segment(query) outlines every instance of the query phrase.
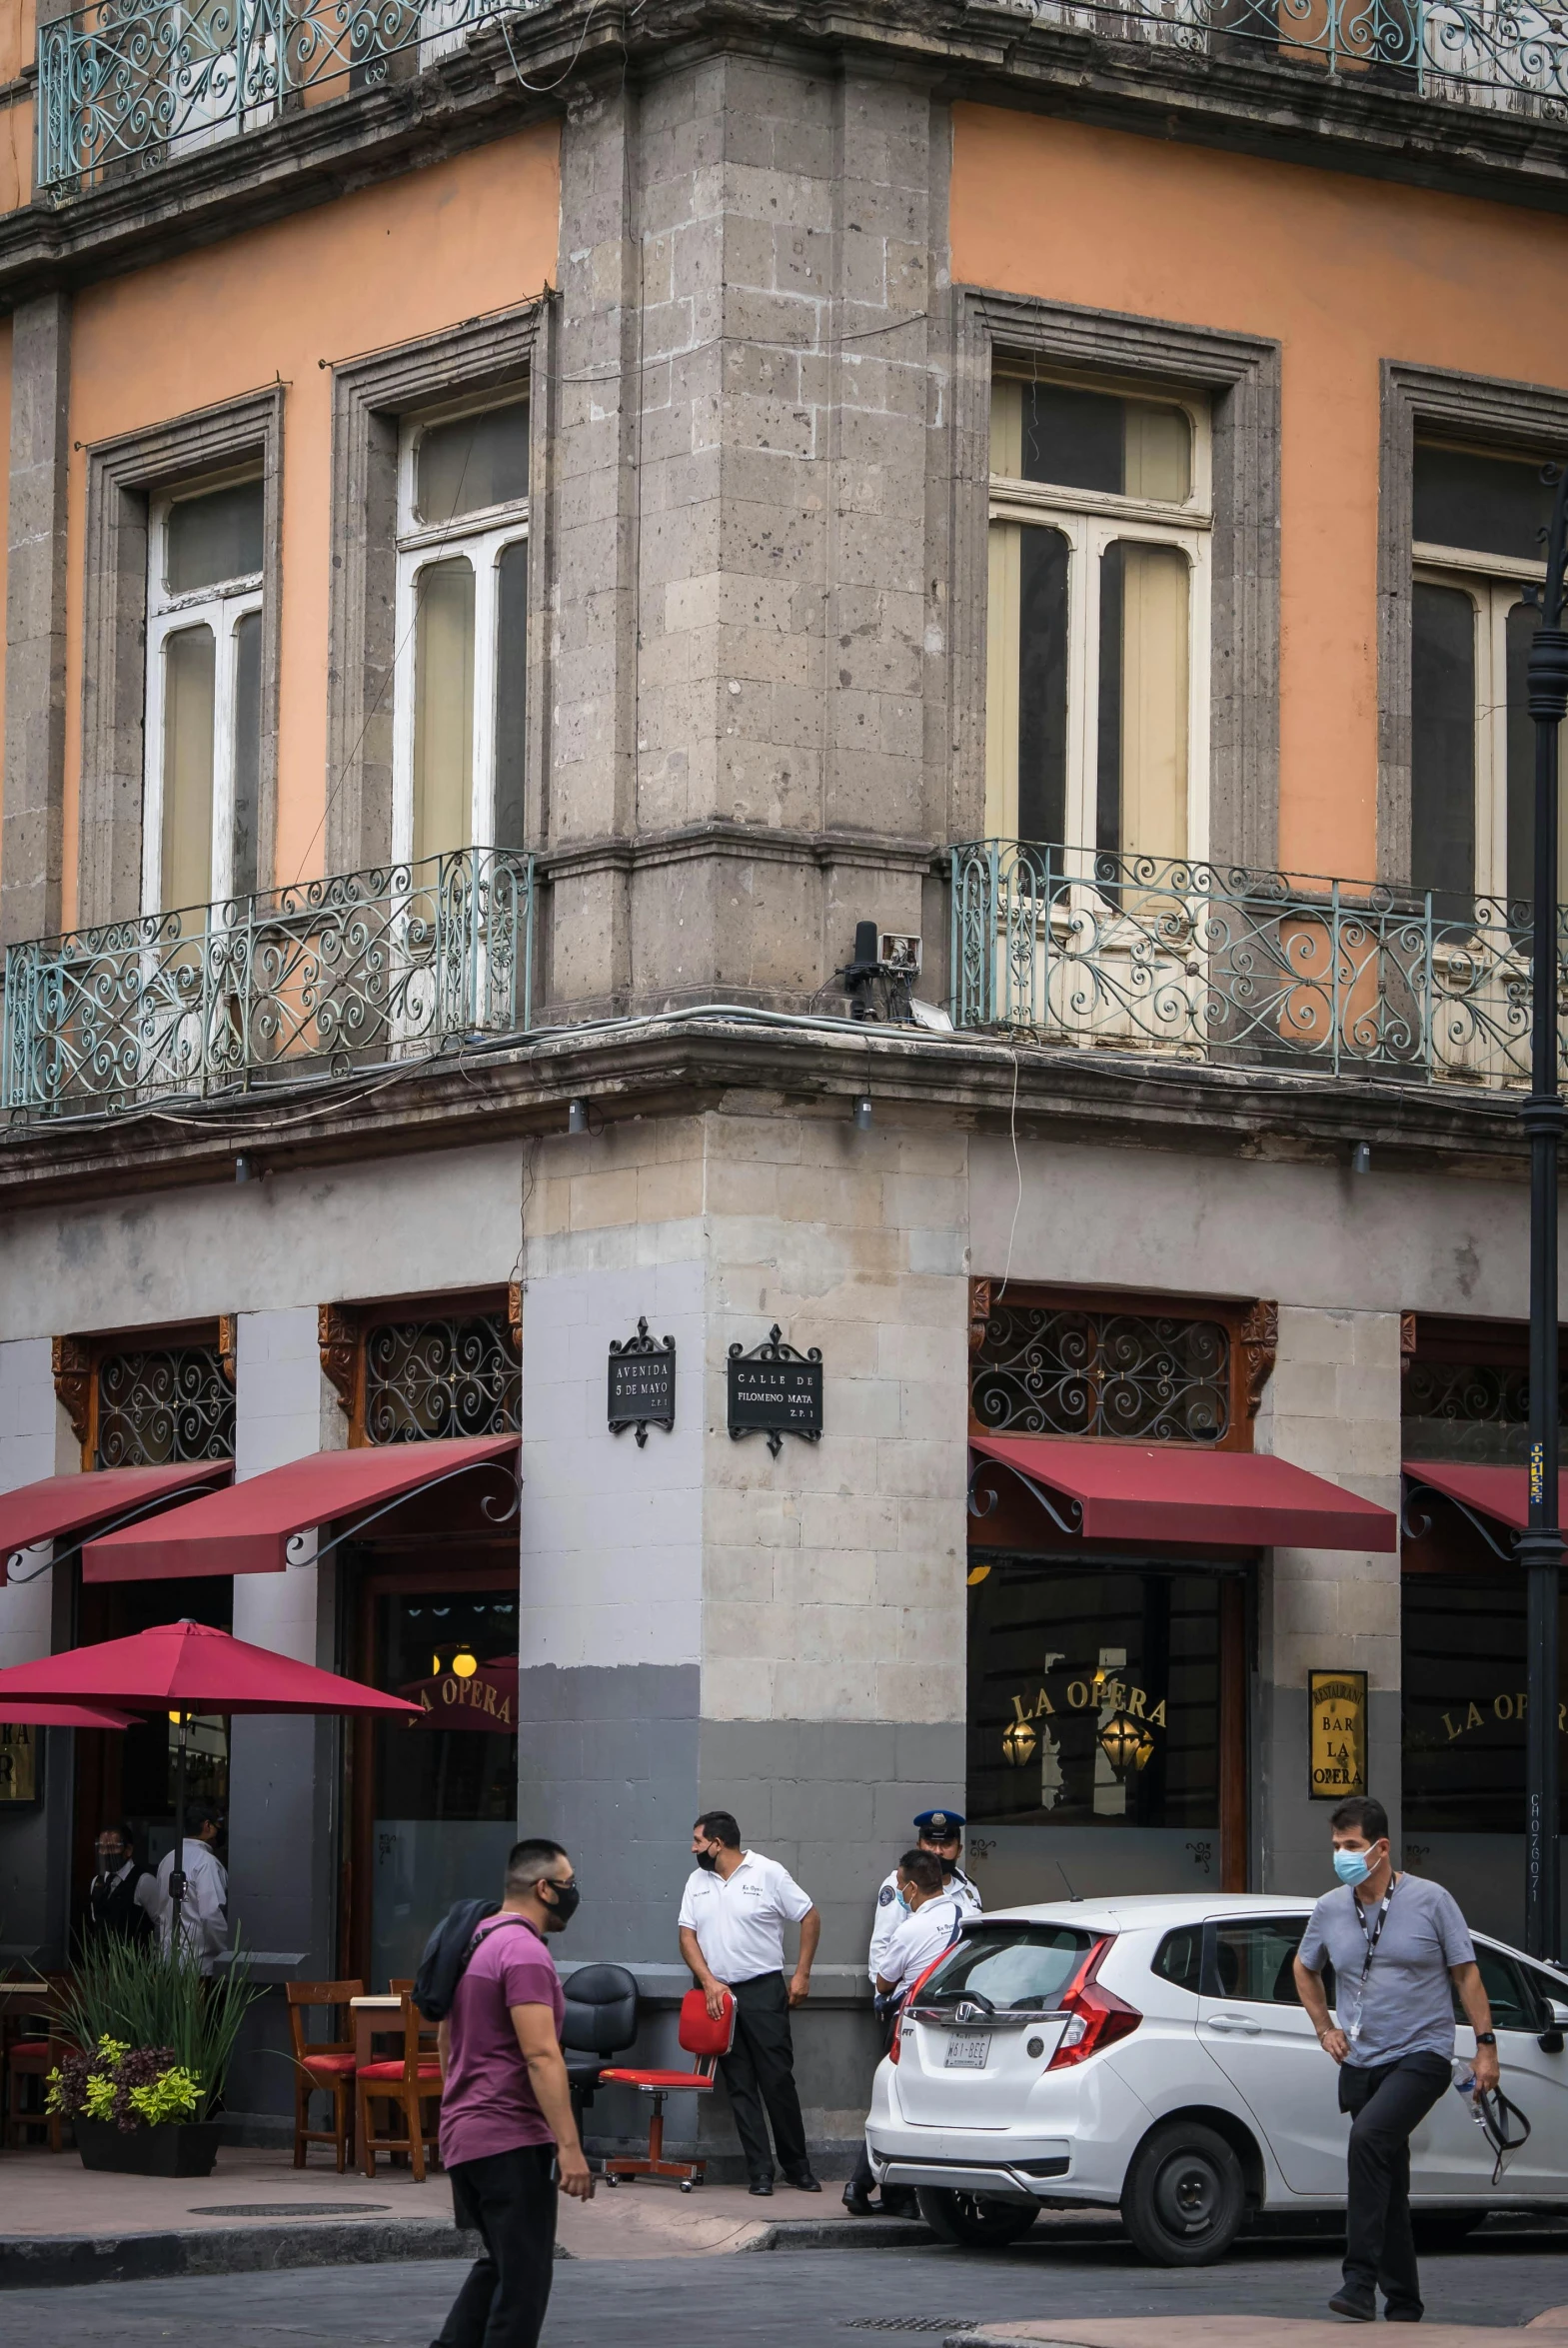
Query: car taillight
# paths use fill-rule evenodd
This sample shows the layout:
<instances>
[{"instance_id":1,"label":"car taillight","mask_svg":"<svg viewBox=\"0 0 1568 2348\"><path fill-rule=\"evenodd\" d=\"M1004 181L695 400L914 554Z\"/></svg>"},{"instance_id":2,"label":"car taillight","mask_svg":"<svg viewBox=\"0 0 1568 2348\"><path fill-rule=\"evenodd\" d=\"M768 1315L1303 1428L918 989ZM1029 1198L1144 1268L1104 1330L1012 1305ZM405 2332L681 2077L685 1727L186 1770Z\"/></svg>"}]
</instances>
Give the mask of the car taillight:
<instances>
[{"instance_id":1,"label":"car taillight","mask_svg":"<svg viewBox=\"0 0 1568 2348\"><path fill-rule=\"evenodd\" d=\"M909 2011L920 1988L949 1952L943 1949L917 1976L901 2000L888 2051L888 2058L895 2066L899 2061L901 2041L905 2028L912 2026L908 2020Z\"/></svg>"},{"instance_id":2,"label":"car taillight","mask_svg":"<svg viewBox=\"0 0 1568 2348\"><path fill-rule=\"evenodd\" d=\"M1114 1941L1111 1935L1096 1942L1060 2001L1060 2010L1068 2017L1061 2040L1046 2066L1047 2071L1073 2066L1132 2032L1143 2018L1140 2012L1097 1981L1098 1970Z\"/></svg>"}]
</instances>

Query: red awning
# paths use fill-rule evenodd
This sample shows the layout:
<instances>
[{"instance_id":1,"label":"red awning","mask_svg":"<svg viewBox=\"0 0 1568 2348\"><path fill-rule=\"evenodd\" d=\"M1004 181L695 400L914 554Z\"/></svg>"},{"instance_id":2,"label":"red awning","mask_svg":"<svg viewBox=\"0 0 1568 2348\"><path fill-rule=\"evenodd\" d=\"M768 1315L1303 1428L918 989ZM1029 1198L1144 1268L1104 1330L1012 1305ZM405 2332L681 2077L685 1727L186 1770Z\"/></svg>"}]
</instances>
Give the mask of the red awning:
<instances>
[{"instance_id":1,"label":"red awning","mask_svg":"<svg viewBox=\"0 0 1568 2348\"><path fill-rule=\"evenodd\" d=\"M114 1468L46 1478L0 1494L0 1556L145 1508L149 1510L173 1495L227 1482L232 1474L232 1461L223 1460L152 1466Z\"/></svg>"},{"instance_id":2,"label":"red awning","mask_svg":"<svg viewBox=\"0 0 1568 2348\"><path fill-rule=\"evenodd\" d=\"M1522 1465L1472 1464L1407 1460L1402 1470L1409 1482L1428 1486L1513 1529L1528 1529L1527 1469Z\"/></svg>"},{"instance_id":3,"label":"red awning","mask_svg":"<svg viewBox=\"0 0 1568 2348\"><path fill-rule=\"evenodd\" d=\"M972 1450L1077 1503L1081 1514L1073 1529L1085 1538L1390 1552L1397 1546L1397 1520L1391 1512L1280 1458L1247 1453L1019 1437L970 1435Z\"/></svg>"},{"instance_id":4,"label":"red awning","mask_svg":"<svg viewBox=\"0 0 1568 2348\"><path fill-rule=\"evenodd\" d=\"M290 1537L336 1519L369 1511L461 1471L493 1461L511 1461L519 1448L518 1435L440 1440L312 1454L193 1501L150 1524L127 1527L83 1549L84 1582L176 1578L285 1570Z\"/></svg>"}]
</instances>

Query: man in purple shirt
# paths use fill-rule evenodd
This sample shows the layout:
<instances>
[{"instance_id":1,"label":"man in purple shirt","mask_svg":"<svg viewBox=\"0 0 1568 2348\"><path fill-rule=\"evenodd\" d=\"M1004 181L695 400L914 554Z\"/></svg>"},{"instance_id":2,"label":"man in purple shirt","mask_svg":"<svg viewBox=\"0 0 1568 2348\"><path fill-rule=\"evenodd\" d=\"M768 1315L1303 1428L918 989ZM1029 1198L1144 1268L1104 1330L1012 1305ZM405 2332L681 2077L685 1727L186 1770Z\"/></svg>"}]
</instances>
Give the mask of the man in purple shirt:
<instances>
[{"instance_id":1,"label":"man in purple shirt","mask_svg":"<svg viewBox=\"0 0 1568 2348\"><path fill-rule=\"evenodd\" d=\"M440 2155L451 2176L456 2222L481 2236L485 2247L451 2310L436 2348L536 2348L548 2306L555 2249L557 2185L576 2198L592 2199L594 2179L581 2148L560 2041L566 2001L545 1935L565 1929L581 1897L568 1853L555 1841L538 1838L517 1842L509 1856L501 1912L484 1922L439 2035L444 2084L440 2131Z\"/></svg>"}]
</instances>

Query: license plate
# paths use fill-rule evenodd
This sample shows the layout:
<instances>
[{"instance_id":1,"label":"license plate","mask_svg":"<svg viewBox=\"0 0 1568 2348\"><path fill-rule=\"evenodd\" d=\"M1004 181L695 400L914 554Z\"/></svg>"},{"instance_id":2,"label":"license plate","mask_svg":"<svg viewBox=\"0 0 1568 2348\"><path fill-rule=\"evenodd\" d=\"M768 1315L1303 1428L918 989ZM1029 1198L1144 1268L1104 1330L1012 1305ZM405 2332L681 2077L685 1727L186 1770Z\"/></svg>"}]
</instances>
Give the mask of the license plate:
<instances>
[{"instance_id":1,"label":"license plate","mask_svg":"<svg viewBox=\"0 0 1568 2348\"><path fill-rule=\"evenodd\" d=\"M948 2037L944 2058L944 2068L963 2068L980 2069L986 2067L991 2039L990 2034L954 2034Z\"/></svg>"}]
</instances>

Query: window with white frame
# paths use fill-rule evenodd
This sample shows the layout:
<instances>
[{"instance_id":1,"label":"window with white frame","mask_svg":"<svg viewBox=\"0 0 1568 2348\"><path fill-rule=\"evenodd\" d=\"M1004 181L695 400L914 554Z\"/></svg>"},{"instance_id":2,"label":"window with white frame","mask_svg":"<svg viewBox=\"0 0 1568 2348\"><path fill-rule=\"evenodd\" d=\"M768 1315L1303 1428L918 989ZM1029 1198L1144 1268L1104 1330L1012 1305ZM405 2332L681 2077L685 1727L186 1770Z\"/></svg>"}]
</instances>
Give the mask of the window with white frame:
<instances>
[{"instance_id":1,"label":"window with white frame","mask_svg":"<svg viewBox=\"0 0 1568 2348\"><path fill-rule=\"evenodd\" d=\"M1434 892L1442 911L1467 917L1470 900L1482 899L1507 922L1511 905L1527 920L1533 885L1534 730L1527 703L1527 660L1539 613L1523 599L1528 586L1545 578L1542 533L1549 518L1553 491L1542 479L1542 460L1433 443L1418 443L1414 453L1410 878L1415 889Z\"/></svg>"},{"instance_id":2,"label":"window with white frame","mask_svg":"<svg viewBox=\"0 0 1568 2348\"><path fill-rule=\"evenodd\" d=\"M145 913L166 913L239 897L256 889L261 740L264 485L259 474L191 485L152 496L149 514L142 898Z\"/></svg>"},{"instance_id":3,"label":"window with white frame","mask_svg":"<svg viewBox=\"0 0 1568 2348\"><path fill-rule=\"evenodd\" d=\"M986 830L989 836L1092 852L1183 858L1207 852L1209 588L1211 525L1208 417L1204 405L1183 395L1089 387L1000 374L992 385L987 676Z\"/></svg>"},{"instance_id":4,"label":"window with white frame","mask_svg":"<svg viewBox=\"0 0 1568 2348\"><path fill-rule=\"evenodd\" d=\"M524 838L529 447L529 404L516 397L503 404L405 421L401 435L394 722L394 856L417 861L473 846L519 848Z\"/></svg>"}]
</instances>

